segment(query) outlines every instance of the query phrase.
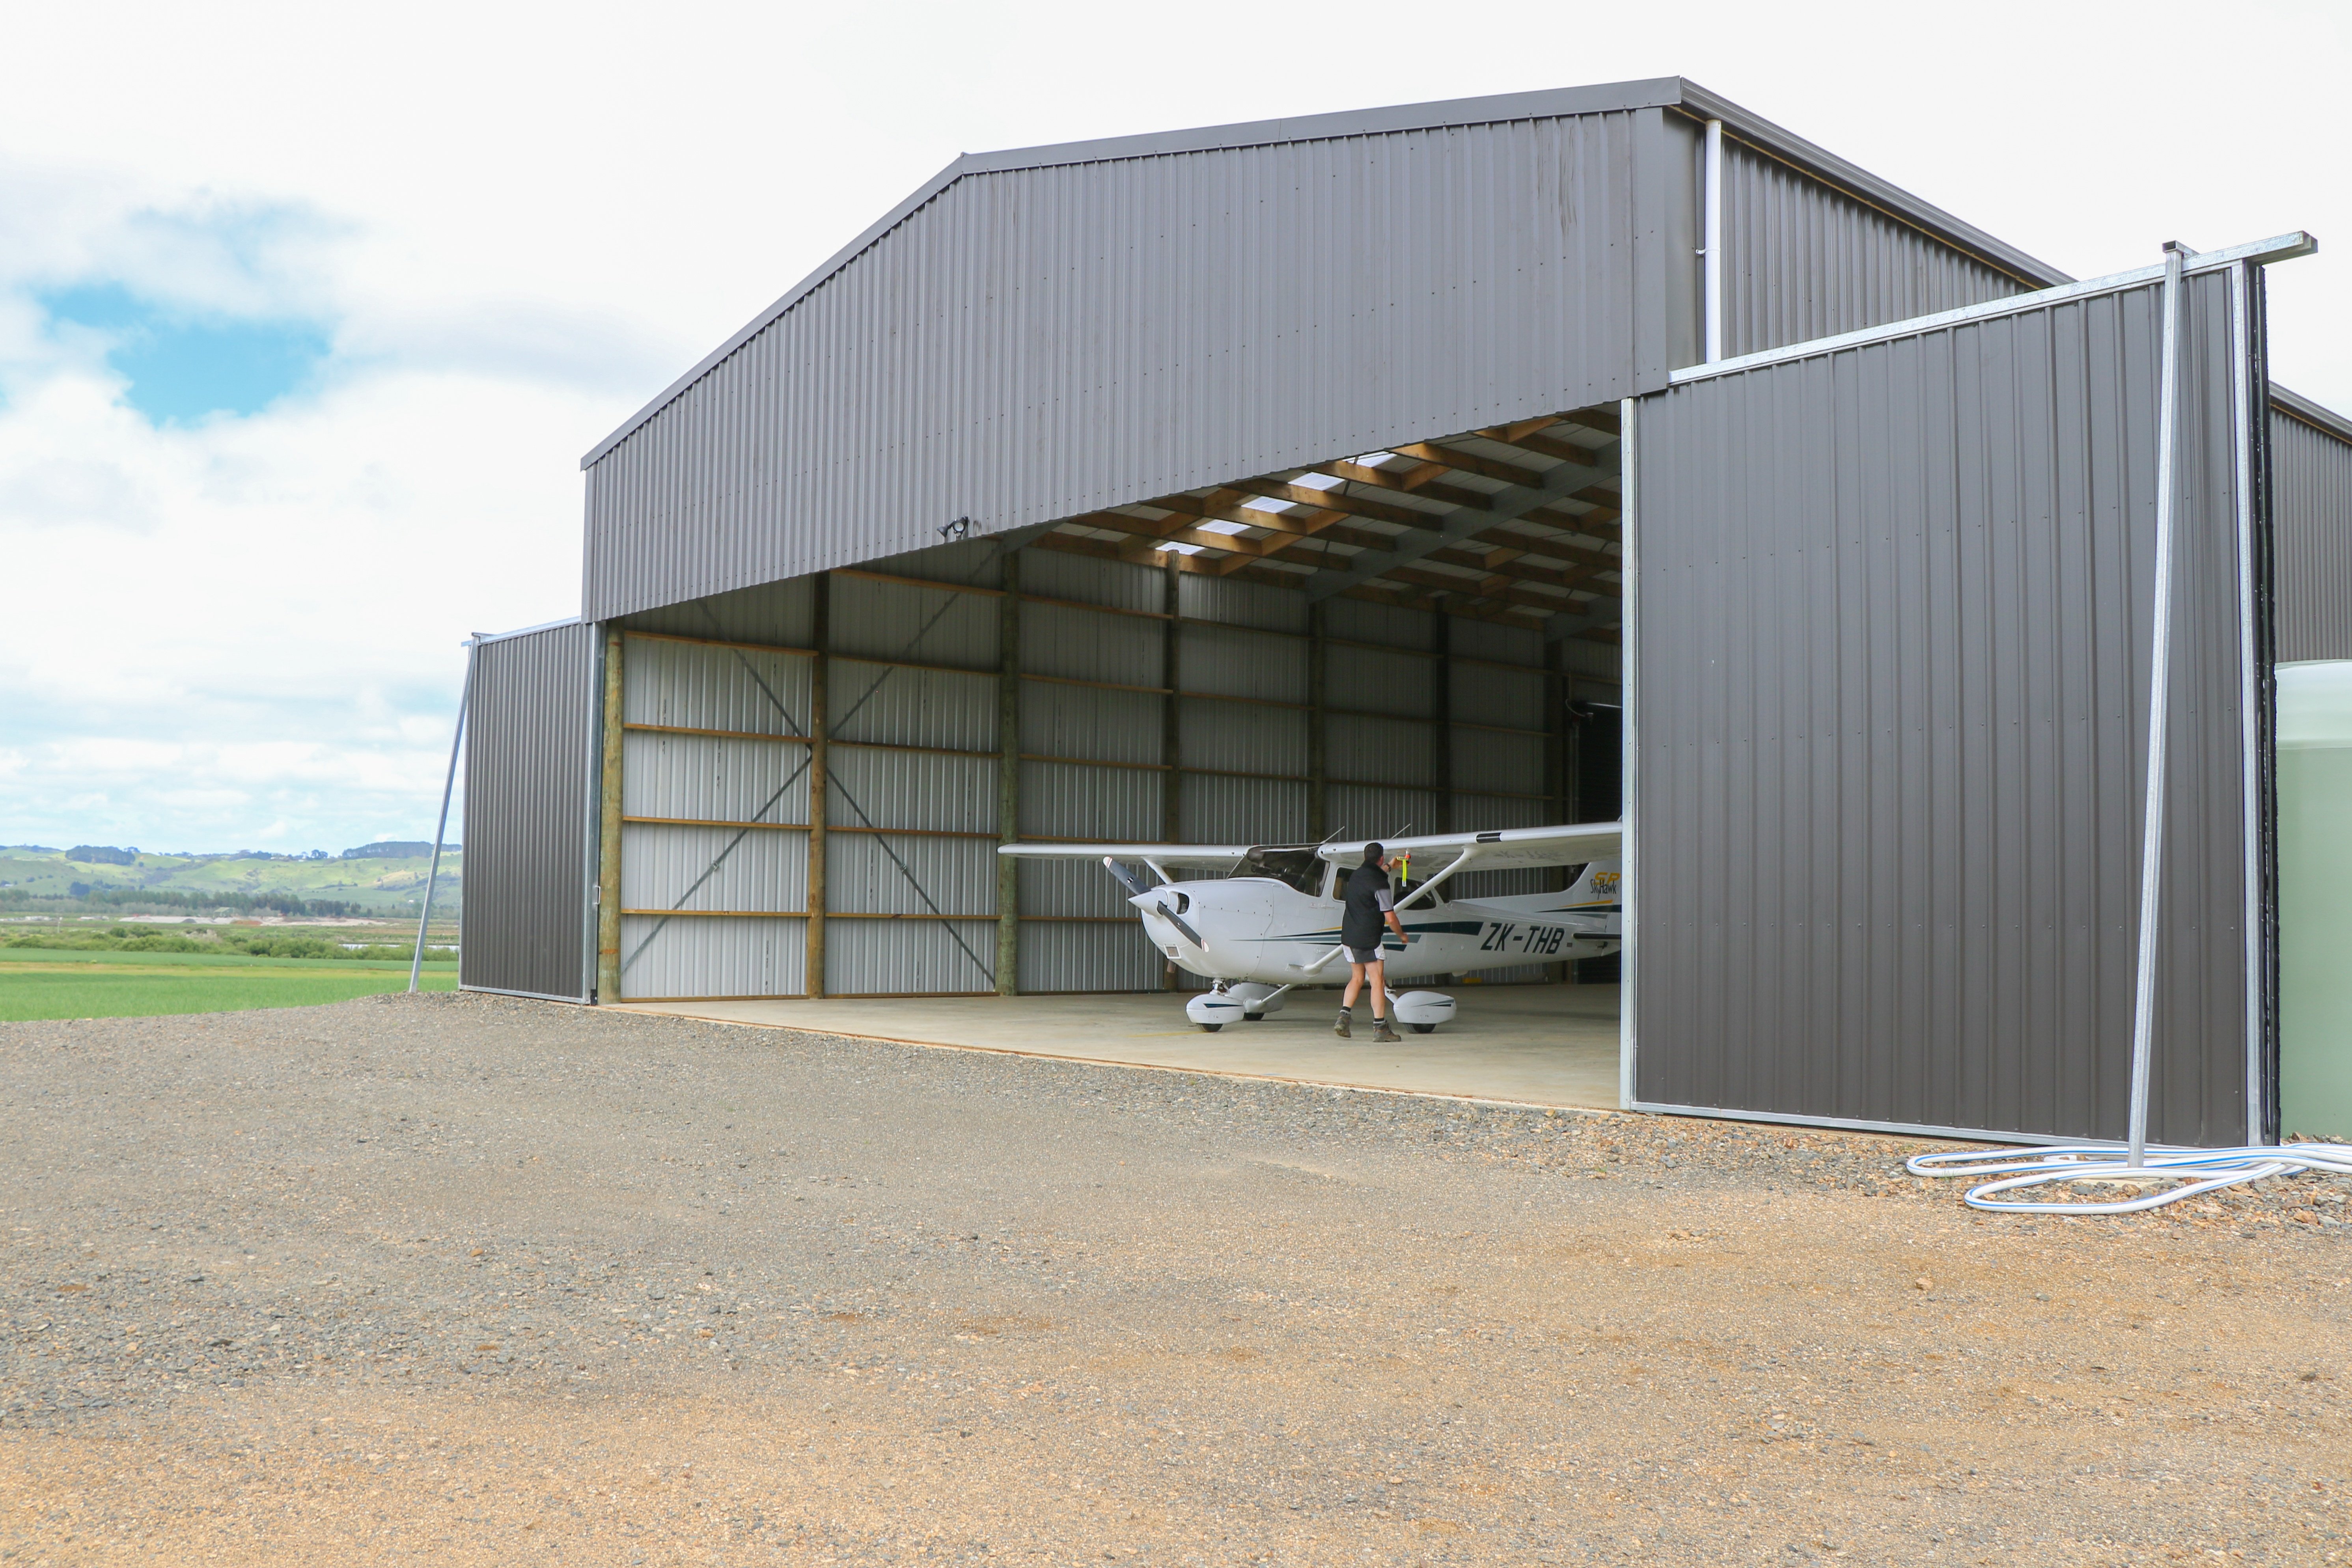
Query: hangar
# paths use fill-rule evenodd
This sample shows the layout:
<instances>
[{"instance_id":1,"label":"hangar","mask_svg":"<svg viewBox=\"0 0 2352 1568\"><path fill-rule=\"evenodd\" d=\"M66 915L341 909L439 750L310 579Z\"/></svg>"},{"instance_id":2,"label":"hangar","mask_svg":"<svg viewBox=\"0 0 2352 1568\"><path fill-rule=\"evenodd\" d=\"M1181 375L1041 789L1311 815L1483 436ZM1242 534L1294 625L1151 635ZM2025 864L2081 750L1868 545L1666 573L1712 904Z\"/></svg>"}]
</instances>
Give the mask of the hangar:
<instances>
[{"instance_id":1,"label":"hangar","mask_svg":"<svg viewBox=\"0 0 2352 1568\"><path fill-rule=\"evenodd\" d=\"M1117 994L1174 983L1109 880L1089 868L1002 860L1013 839L1262 843L1624 818L1628 853L1618 1102L1637 1109L2032 1139L2119 1137L2129 1081L2138 931L2155 932L2151 1134L2176 1143L2244 1143L2279 1131L2280 1037L2275 676L2280 663L2352 660L2352 424L2268 382L2263 270L2314 247L2299 234L2079 282L1681 78L961 156L745 326L589 452L581 616L474 644L467 771L467 988L583 1002ZM2160 924L2141 921L2144 795L2155 691L2166 692ZM2174 545L2166 616L2155 616L2160 513ZM1547 872L1486 872L1480 892L1540 891Z\"/></svg>"}]
</instances>

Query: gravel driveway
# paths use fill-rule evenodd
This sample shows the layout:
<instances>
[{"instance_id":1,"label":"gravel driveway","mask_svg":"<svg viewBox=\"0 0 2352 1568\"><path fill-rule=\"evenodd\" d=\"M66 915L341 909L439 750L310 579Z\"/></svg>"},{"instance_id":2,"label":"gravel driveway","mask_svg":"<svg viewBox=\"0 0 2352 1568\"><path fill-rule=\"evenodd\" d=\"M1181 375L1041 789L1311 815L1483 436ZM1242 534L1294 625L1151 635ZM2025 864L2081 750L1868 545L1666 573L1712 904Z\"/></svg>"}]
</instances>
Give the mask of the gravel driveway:
<instances>
[{"instance_id":1,"label":"gravel driveway","mask_svg":"<svg viewBox=\"0 0 2352 1568\"><path fill-rule=\"evenodd\" d=\"M2342 1383L2351 1257L2343 1185L2304 1178L2164 1218L2024 1222L1983 1218L1899 1173L1896 1141L1679 1121L1544 1113L835 1039L446 994L240 1015L0 1026L0 1202L10 1234L0 1275L0 1559L40 1563L2095 1563L2352 1561Z\"/></svg>"}]
</instances>

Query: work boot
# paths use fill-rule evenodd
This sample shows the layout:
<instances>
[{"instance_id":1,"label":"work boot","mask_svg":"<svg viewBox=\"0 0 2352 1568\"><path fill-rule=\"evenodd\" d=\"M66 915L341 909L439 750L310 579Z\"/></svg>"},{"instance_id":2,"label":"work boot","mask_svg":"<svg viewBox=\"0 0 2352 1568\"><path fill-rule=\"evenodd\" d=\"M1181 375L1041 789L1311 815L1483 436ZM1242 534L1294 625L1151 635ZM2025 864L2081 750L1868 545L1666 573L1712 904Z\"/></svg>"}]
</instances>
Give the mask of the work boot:
<instances>
[{"instance_id":1,"label":"work boot","mask_svg":"<svg viewBox=\"0 0 2352 1568\"><path fill-rule=\"evenodd\" d=\"M1351 1038L1351 1009L1343 1006L1339 1009L1333 1028L1335 1035L1343 1039Z\"/></svg>"},{"instance_id":2,"label":"work boot","mask_svg":"<svg viewBox=\"0 0 2352 1568\"><path fill-rule=\"evenodd\" d=\"M1394 1032L1388 1018L1382 1016L1376 1019L1377 1027L1374 1038L1377 1043L1396 1043L1402 1038Z\"/></svg>"}]
</instances>

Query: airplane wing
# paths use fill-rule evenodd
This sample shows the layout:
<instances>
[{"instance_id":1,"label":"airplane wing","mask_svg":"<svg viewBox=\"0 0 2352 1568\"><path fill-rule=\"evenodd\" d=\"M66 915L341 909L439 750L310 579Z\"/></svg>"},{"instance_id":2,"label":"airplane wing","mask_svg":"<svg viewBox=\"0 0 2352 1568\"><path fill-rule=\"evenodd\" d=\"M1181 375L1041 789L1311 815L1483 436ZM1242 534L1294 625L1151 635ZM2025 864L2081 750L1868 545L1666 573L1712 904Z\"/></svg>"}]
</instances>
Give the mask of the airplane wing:
<instances>
[{"instance_id":1,"label":"airplane wing","mask_svg":"<svg viewBox=\"0 0 2352 1568\"><path fill-rule=\"evenodd\" d=\"M1579 864L1621 858L1622 851L1622 824L1612 822L1412 837L1381 841L1388 855L1411 855L1416 881L1423 881L1470 851L1476 869L1536 868ZM1362 864L1365 841L1325 844L1317 851L1322 858L1346 868Z\"/></svg>"},{"instance_id":2,"label":"airplane wing","mask_svg":"<svg viewBox=\"0 0 2352 1568\"><path fill-rule=\"evenodd\" d=\"M1100 861L1106 858L1131 861L1150 861L1162 867L1231 872L1247 853L1248 846L1201 846L1154 844L1084 844L1024 842L1001 845L997 853L1004 856L1029 858Z\"/></svg>"}]
</instances>

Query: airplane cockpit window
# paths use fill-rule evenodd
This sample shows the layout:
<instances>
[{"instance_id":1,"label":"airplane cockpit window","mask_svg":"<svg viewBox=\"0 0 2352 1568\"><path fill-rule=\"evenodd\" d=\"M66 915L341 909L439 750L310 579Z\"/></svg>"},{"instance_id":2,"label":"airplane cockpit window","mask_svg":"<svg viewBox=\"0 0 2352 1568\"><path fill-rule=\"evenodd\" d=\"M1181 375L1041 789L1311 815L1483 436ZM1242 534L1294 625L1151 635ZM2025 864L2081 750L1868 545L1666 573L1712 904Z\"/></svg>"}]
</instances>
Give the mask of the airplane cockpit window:
<instances>
[{"instance_id":1,"label":"airplane cockpit window","mask_svg":"<svg viewBox=\"0 0 2352 1568\"><path fill-rule=\"evenodd\" d=\"M1245 852L1234 874L1238 878L1270 878L1311 897L1320 895L1325 869L1313 847L1254 847Z\"/></svg>"}]
</instances>

